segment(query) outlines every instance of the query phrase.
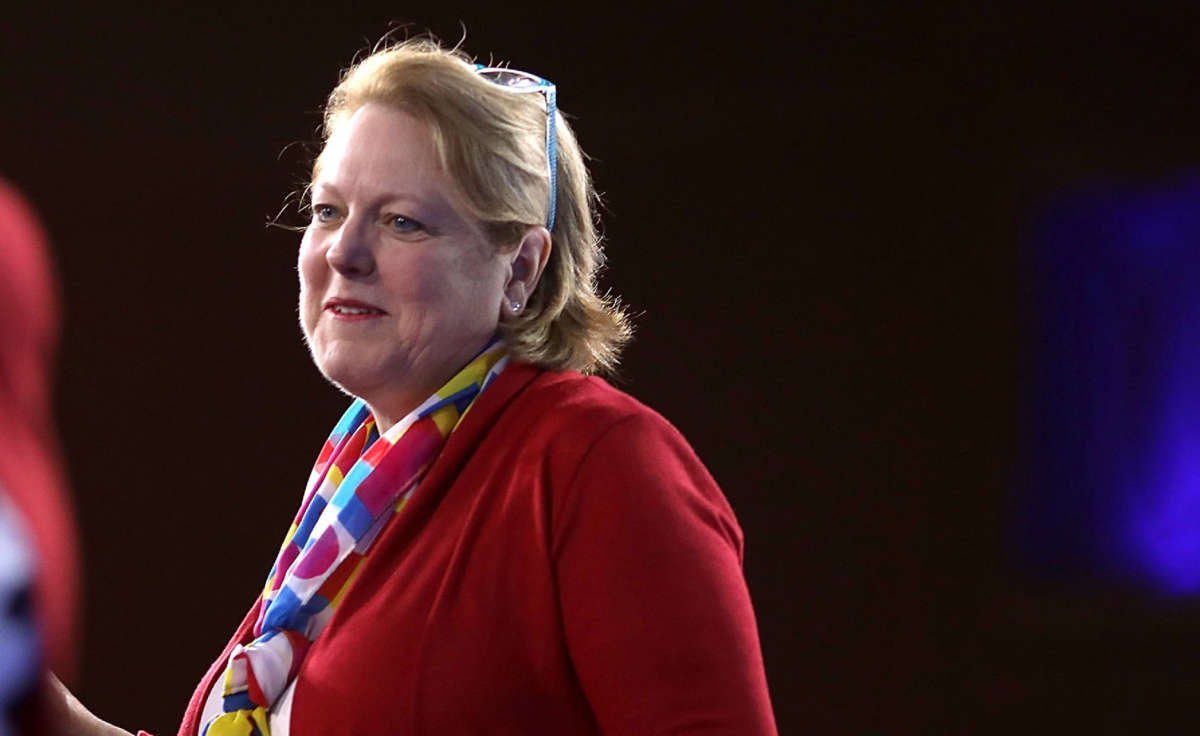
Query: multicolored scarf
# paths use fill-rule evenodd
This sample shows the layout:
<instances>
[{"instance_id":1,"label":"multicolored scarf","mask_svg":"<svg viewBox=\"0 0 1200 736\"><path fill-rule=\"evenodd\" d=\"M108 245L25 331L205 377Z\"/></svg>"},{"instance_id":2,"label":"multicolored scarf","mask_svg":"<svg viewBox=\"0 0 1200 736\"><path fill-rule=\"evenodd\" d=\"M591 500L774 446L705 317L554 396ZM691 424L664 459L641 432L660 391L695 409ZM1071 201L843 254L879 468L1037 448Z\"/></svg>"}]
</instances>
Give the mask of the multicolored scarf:
<instances>
[{"instance_id":1,"label":"multicolored scarf","mask_svg":"<svg viewBox=\"0 0 1200 736\"><path fill-rule=\"evenodd\" d=\"M318 456L299 511L267 579L258 620L253 628L254 640L233 650L223 680L223 713L201 728L202 736L269 736L268 711L295 677L308 650L340 604L373 540L389 519L405 505L446 440L479 395L507 364L502 343L493 342L473 361L415 410L379 437L372 415L362 400L355 400L335 427Z\"/></svg>"}]
</instances>

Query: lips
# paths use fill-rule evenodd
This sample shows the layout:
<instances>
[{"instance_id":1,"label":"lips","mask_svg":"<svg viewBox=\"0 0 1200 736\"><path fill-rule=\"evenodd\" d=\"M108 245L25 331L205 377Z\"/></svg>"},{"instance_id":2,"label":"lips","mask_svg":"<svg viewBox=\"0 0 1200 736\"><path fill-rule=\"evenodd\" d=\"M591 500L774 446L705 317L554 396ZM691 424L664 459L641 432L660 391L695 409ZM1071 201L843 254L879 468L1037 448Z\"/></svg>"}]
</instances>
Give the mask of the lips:
<instances>
[{"instance_id":1,"label":"lips","mask_svg":"<svg viewBox=\"0 0 1200 736\"><path fill-rule=\"evenodd\" d=\"M371 304L357 300L334 297L327 300L324 305L324 310L341 319L368 319L385 315L385 311Z\"/></svg>"}]
</instances>

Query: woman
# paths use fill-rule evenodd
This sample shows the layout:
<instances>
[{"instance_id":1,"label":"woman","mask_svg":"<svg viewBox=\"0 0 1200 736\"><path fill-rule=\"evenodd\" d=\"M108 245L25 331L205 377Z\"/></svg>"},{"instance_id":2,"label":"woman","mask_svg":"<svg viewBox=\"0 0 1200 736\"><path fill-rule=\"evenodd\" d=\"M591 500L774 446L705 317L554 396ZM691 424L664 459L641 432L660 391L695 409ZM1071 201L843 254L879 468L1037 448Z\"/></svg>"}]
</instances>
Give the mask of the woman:
<instances>
[{"instance_id":1,"label":"woman","mask_svg":"<svg viewBox=\"0 0 1200 736\"><path fill-rule=\"evenodd\" d=\"M179 734L539 734L774 733L755 624L740 567L741 535L729 506L683 438L660 416L589 374L612 369L629 329L617 304L596 294L595 276L602 259L591 209L595 196L571 129L557 113L554 85L526 73L477 67L459 53L420 38L377 52L350 69L330 96L325 115L325 146L314 164L311 215L299 254L301 324L313 358L323 375L355 399L319 454L304 500L260 596L191 699Z\"/></svg>"}]
</instances>

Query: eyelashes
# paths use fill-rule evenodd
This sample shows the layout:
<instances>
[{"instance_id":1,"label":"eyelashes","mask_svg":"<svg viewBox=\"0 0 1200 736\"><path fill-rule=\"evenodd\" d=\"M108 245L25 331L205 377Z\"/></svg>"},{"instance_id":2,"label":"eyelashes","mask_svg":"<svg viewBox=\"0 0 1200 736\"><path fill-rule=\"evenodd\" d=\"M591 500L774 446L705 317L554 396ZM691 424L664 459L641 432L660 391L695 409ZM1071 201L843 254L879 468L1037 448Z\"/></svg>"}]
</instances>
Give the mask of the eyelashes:
<instances>
[{"instance_id":1,"label":"eyelashes","mask_svg":"<svg viewBox=\"0 0 1200 736\"><path fill-rule=\"evenodd\" d=\"M326 223L332 221L337 214L336 208L331 205L319 203L314 203L311 208L313 222L318 223Z\"/></svg>"},{"instance_id":2,"label":"eyelashes","mask_svg":"<svg viewBox=\"0 0 1200 736\"><path fill-rule=\"evenodd\" d=\"M416 220L402 215L387 215L388 223L392 230L398 234L410 234L418 232L426 232L427 230L423 224Z\"/></svg>"},{"instance_id":3,"label":"eyelashes","mask_svg":"<svg viewBox=\"0 0 1200 736\"><path fill-rule=\"evenodd\" d=\"M393 234L406 236L421 233L428 233L429 229L420 221L408 216L388 213L383 215L379 222ZM313 204L311 208L312 222L316 224L332 224L342 218L343 214L339 208L331 204L318 202Z\"/></svg>"}]
</instances>

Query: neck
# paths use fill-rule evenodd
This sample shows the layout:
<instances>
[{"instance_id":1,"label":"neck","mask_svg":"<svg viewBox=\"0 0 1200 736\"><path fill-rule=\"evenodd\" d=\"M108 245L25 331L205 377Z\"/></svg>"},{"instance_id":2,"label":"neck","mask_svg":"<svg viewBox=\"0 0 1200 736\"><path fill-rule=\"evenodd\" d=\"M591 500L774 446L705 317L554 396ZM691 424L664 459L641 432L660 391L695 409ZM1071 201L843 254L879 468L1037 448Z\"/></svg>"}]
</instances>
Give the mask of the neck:
<instances>
[{"instance_id":1,"label":"neck","mask_svg":"<svg viewBox=\"0 0 1200 736\"><path fill-rule=\"evenodd\" d=\"M393 426L419 406L419 402L413 403L405 408L397 408L393 405L386 406L367 401L367 405L374 417L377 430L381 436L389 431Z\"/></svg>"},{"instance_id":2,"label":"neck","mask_svg":"<svg viewBox=\"0 0 1200 736\"><path fill-rule=\"evenodd\" d=\"M375 419L376 426L381 435L423 404L432 394L452 379L469 364L495 343L495 338L482 346L468 351L448 362L452 369L436 372L444 377L418 389L398 390L393 386L386 387L392 390L374 393L369 397L365 395L360 396L367 405Z\"/></svg>"}]
</instances>

